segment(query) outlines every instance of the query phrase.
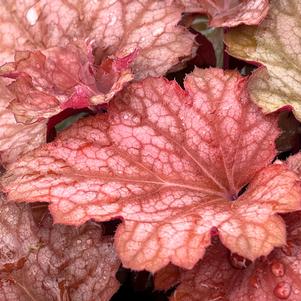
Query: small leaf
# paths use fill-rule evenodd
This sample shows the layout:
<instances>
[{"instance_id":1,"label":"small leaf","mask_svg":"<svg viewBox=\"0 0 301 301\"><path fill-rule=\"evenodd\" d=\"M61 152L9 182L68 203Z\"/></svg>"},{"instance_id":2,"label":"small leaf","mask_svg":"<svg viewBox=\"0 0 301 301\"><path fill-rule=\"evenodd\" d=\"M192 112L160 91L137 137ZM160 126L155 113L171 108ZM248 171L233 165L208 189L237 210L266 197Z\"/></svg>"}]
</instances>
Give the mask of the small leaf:
<instances>
[{"instance_id":1,"label":"small leaf","mask_svg":"<svg viewBox=\"0 0 301 301\"><path fill-rule=\"evenodd\" d=\"M236 26L243 23L248 25L259 24L263 20L267 13L269 8L269 0L177 0L185 6L185 12L203 13L207 14L210 18L210 26L215 27L231 27Z\"/></svg>"},{"instance_id":2,"label":"small leaf","mask_svg":"<svg viewBox=\"0 0 301 301\"><path fill-rule=\"evenodd\" d=\"M300 198L301 189L296 175L283 164L269 165L275 155L274 139L278 136L277 116L264 116L256 106L249 101L245 88L246 80L236 72L224 72L218 69L196 70L185 79L186 92L175 83L159 78L151 78L132 84L109 104L109 114L83 119L67 130L62 132L55 141L30 153L14 164L10 165L6 174L1 181L10 201L49 202L51 212L56 223L79 225L90 219L101 221L122 217L123 223L118 226L115 237L115 245L124 266L139 270L145 269L154 272L171 262L181 267L192 268L203 255L211 240L211 228L217 228L222 241L232 251L252 260L262 255L267 255L274 247L285 244L285 226L282 220L276 213L284 213L301 209ZM240 195L241 189L248 184L246 192Z\"/></svg>"},{"instance_id":3,"label":"small leaf","mask_svg":"<svg viewBox=\"0 0 301 301\"><path fill-rule=\"evenodd\" d=\"M269 113L284 107L292 109L294 114L299 121L301 120L301 96L300 83L301 77L298 69L301 63L299 54L301 50L301 45L300 34L301 28L299 24L300 17L301 5L298 0L288 1L272 0L270 10L266 19L260 24L258 28L252 27L244 26L231 30L226 36L225 41L228 46L228 52L232 55L241 59L261 64L265 66L258 69L253 73L248 86L250 93L251 99L262 108L265 113Z\"/></svg>"}]
</instances>

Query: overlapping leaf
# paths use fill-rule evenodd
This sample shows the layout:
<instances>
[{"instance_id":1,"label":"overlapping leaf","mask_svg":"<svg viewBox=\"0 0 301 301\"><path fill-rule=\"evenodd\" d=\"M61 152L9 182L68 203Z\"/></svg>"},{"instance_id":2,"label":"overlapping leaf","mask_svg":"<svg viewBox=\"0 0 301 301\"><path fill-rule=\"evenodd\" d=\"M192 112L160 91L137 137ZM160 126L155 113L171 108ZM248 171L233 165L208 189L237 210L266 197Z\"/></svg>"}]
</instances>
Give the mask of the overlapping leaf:
<instances>
[{"instance_id":1,"label":"overlapping leaf","mask_svg":"<svg viewBox=\"0 0 301 301\"><path fill-rule=\"evenodd\" d=\"M178 1L184 5L187 12L191 12L204 13L209 15L211 19L210 21L210 25L216 27L221 27L225 26L230 27L236 26L243 23L246 24L251 25L260 23L266 15L268 11L269 7L269 0L180 0Z\"/></svg>"},{"instance_id":2,"label":"overlapping leaf","mask_svg":"<svg viewBox=\"0 0 301 301\"><path fill-rule=\"evenodd\" d=\"M1 39L0 43L1 63L5 63L12 60L15 50L41 50L53 47L65 46L71 42L75 43L79 40L95 40L98 49L97 56L100 60L105 57L112 55L119 57L123 57L138 48L140 49L139 55L133 66L134 72L139 79L148 75L162 75L171 67L179 62L179 58L190 56L193 40L191 35L182 28L177 25L181 18L182 7L163 1L145 0L141 1L109 0L99 1L81 0L71 1L55 0L51 1L45 0L30 0L25 2L20 0L2 1L0 12L0 33Z\"/></svg>"},{"instance_id":3,"label":"overlapping leaf","mask_svg":"<svg viewBox=\"0 0 301 301\"><path fill-rule=\"evenodd\" d=\"M119 284L114 277L119 265L119 261L113 249L111 239L103 237L99 227L87 224L79 228L73 228L65 226L53 226L50 218L46 219L37 227L34 221L29 207L6 203L1 194L0 207L0 231L1 235L0 244L0 300L5 301L30 301L35 300L39 301L62 300L105 300L109 300L118 288Z\"/></svg>"},{"instance_id":4,"label":"overlapping leaf","mask_svg":"<svg viewBox=\"0 0 301 301\"><path fill-rule=\"evenodd\" d=\"M251 263L230 253L217 241L209 248L204 259L199 262L193 270L188 271L176 269L176 267L169 267L162 270L156 275L156 281L158 289L169 289L174 283L180 284L177 288L170 300L175 301L209 301L213 300L228 301L253 301L257 300L264 301L286 300L295 301L299 300L301 295L301 284L300 280L301 262L301 250L300 243L301 222L300 224L301 212L286 215L286 221L288 225L288 236L287 245L282 248L278 248L271 253L267 258L262 258Z\"/></svg>"},{"instance_id":5,"label":"overlapping leaf","mask_svg":"<svg viewBox=\"0 0 301 301\"><path fill-rule=\"evenodd\" d=\"M46 121L39 122L26 125L16 122L14 115L8 107L13 98L10 92L6 87L4 82L0 79L0 94L1 92L0 101L0 160L2 164L7 164L7 163L15 161L18 156L23 154L30 150L35 148L46 142Z\"/></svg>"},{"instance_id":6,"label":"overlapping leaf","mask_svg":"<svg viewBox=\"0 0 301 301\"><path fill-rule=\"evenodd\" d=\"M248 86L252 100L256 102L266 113L272 112L283 107L291 107L297 119L301 121L301 96L300 83L301 77L300 72L301 58L300 60L301 45L301 41L300 37L301 27L299 23L301 8L301 2L298 0L272 0L270 10L268 16L258 28L243 26L233 30L227 35L225 40L230 54L242 59L262 64L267 68L259 68L253 75Z\"/></svg>"},{"instance_id":7,"label":"overlapping leaf","mask_svg":"<svg viewBox=\"0 0 301 301\"><path fill-rule=\"evenodd\" d=\"M7 86L10 91L15 98L11 101L9 107L15 115L18 121L31 123L44 118L48 118L62 111L63 109L70 108L78 109L97 105L108 102L115 94L121 90L126 83L133 79L133 76L130 69L130 65L137 55L137 50L122 58L106 58L100 66L94 66L93 57L89 58L92 51L90 44L81 48L70 44L65 47L57 47L48 49L43 52L38 51L28 52L17 52L15 62L3 65L0 70L2 77L13 78L17 79Z\"/></svg>"},{"instance_id":8,"label":"overlapping leaf","mask_svg":"<svg viewBox=\"0 0 301 301\"><path fill-rule=\"evenodd\" d=\"M1 132L5 132L5 140L0 137L2 149L8 151L2 157L2 164L15 159L17 155L35 147L45 140L45 119L69 107L76 108L99 104L109 101L132 78L140 79L150 75L162 75L184 58L192 56L193 36L182 27L176 25L181 19L182 8L175 4L149 0L137 1L62 1L32 0L28 1L10 0L0 4L0 63L5 65L1 69L1 75L13 79L8 87L12 94L12 99L1 119ZM34 123L35 125L16 125L12 112L16 116L17 122ZM25 142L33 138L37 137L30 146ZM6 64L15 57L15 63ZM87 50L85 44L89 45Z\"/></svg>"},{"instance_id":9,"label":"overlapping leaf","mask_svg":"<svg viewBox=\"0 0 301 301\"><path fill-rule=\"evenodd\" d=\"M50 202L50 209L56 223L80 225L91 218L100 221L123 217L123 222L118 228L115 238L115 244L124 265L133 269L145 269L155 271L171 262L181 267L190 268L202 257L211 239L211 228L217 228L222 242L232 251L253 260L262 255L267 255L274 247L285 244L285 226L281 218L276 214L300 209L300 188L296 175L281 164L268 165L275 155L274 141L278 134L276 116L264 116L254 104L249 102L245 87L246 80L235 72L224 72L218 69L197 70L185 79L185 92L176 83L157 78L152 78L133 84L109 105L109 114L84 119L62 133L54 142L29 153L18 162L11 165L1 182L11 201ZM240 190L248 184L247 191L240 196Z\"/></svg>"},{"instance_id":10,"label":"overlapping leaf","mask_svg":"<svg viewBox=\"0 0 301 301\"><path fill-rule=\"evenodd\" d=\"M232 301L247 301L260 300L264 301L285 300L299 300L301 295L301 284L300 280L301 262L300 234L301 230L301 211L284 216L288 231L288 237L286 245L281 248L275 249L268 257L259 259L252 263L243 258L231 253L225 248L221 244L216 238L213 245L209 247L205 257L192 270L188 271L182 270L172 265L170 265L159 271L155 276L155 287L160 290L166 290L180 283L170 300L175 301L189 301L200 300L207 301L211 300ZM289 158L287 162L290 169L296 173L301 180L301 152Z\"/></svg>"}]
</instances>

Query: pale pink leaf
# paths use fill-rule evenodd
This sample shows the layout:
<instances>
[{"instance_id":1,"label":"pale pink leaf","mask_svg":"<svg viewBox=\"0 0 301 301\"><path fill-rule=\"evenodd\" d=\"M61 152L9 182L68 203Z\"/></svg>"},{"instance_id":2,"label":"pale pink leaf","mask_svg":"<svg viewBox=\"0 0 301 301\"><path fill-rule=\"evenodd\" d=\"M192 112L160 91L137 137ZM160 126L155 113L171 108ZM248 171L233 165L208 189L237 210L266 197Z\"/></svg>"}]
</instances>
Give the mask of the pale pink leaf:
<instances>
[{"instance_id":1,"label":"pale pink leaf","mask_svg":"<svg viewBox=\"0 0 301 301\"><path fill-rule=\"evenodd\" d=\"M119 0L115 1L105 0L101 1L79 0L72 1L54 0L50 1L46 0L30 0L26 1L16 0L9 0L2 3L0 10L0 34L1 38L0 45L0 64L12 60L15 50L30 50L37 49L42 50L53 47L63 46L81 40L94 40L98 49L97 54L100 59L112 55L119 57L123 57L139 48L139 55L133 67L136 78L142 78L148 75L161 75L165 73L174 65L178 64L181 59L192 54L193 37L189 32L177 25L181 18L182 8L178 5L156 0L131 1Z\"/></svg>"},{"instance_id":2,"label":"pale pink leaf","mask_svg":"<svg viewBox=\"0 0 301 301\"><path fill-rule=\"evenodd\" d=\"M116 248L124 265L133 269L155 271L171 262L181 267L190 268L204 255L206 247L210 244L212 228L217 228L223 241L232 251L251 259L268 254L273 248L285 243L285 228L281 218L274 214L300 210L300 186L296 175L289 170L285 164L276 164L266 167L275 157L274 141L278 134L277 116L266 116L249 100L245 90L246 79L233 71L225 72L218 69L196 70L185 79L186 92L175 83L159 78L152 78L132 84L109 105L109 114L81 120L67 131L62 132L56 140L25 156L18 162L9 166L8 171L1 181L11 201L50 202L50 209L56 223L79 225L90 219L103 221L121 217L124 221L118 228L115 238ZM279 236L275 237L271 231L272 225L277 227ZM247 243L233 242L233 237L240 237ZM240 190L248 184L247 191L240 196ZM253 231L256 227L256 243Z\"/></svg>"},{"instance_id":3,"label":"pale pink leaf","mask_svg":"<svg viewBox=\"0 0 301 301\"><path fill-rule=\"evenodd\" d=\"M26 301L39 300L43 301L60 300L76 300L80 301L97 300L109 300L119 287L118 281L114 278L119 265L119 261L113 249L111 239L103 237L100 228L91 224L87 224L77 228L57 225L53 226L49 218L44 219L38 226L34 223L30 207L12 204L8 205L1 194L0 207L0 238L0 249L1 253L0 264L0 301Z\"/></svg>"},{"instance_id":4,"label":"pale pink leaf","mask_svg":"<svg viewBox=\"0 0 301 301\"><path fill-rule=\"evenodd\" d=\"M5 165L16 160L19 156L37 147L46 142L46 121L39 122L27 125L21 123L17 123L14 116L12 112L8 107L12 99L12 95L11 94L6 87L4 82L0 79L0 91L1 95L0 100L0 160L1 164Z\"/></svg>"}]
</instances>

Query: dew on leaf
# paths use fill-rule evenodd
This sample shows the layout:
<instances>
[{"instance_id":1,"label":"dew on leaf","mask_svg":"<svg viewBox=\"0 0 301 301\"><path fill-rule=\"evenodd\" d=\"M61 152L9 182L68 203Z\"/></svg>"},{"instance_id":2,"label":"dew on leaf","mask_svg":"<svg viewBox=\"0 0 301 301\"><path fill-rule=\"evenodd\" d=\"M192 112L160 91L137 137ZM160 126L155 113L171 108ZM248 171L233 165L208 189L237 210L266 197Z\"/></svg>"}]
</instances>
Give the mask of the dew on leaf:
<instances>
[{"instance_id":1,"label":"dew on leaf","mask_svg":"<svg viewBox=\"0 0 301 301\"><path fill-rule=\"evenodd\" d=\"M131 121L132 119L132 121L137 127L141 122L141 117L138 115L133 115Z\"/></svg>"},{"instance_id":2,"label":"dew on leaf","mask_svg":"<svg viewBox=\"0 0 301 301\"><path fill-rule=\"evenodd\" d=\"M290 283L283 281L281 282L279 282L275 287L273 292L276 297L280 299L286 299L290 296L292 288Z\"/></svg>"},{"instance_id":3,"label":"dew on leaf","mask_svg":"<svg viewBox=\"0 0 301 301\"><path fill-rule=\"evenodd\" d=\"M123 116L124 121L125 120L128 120L129 116L126 112Z\"/></svg>"},{"instance_id":4,"label":"dew on leaf","mask_svg":"<svg viewBox=\"0 0 301 301\"><path fill-rule=\"evenodd\" d=\"M27 12L26 14L26 18L28 22L31 26L35 25L39 17L39 16L35 8L36 7L31 7Z\"/></svg>"},{"instance_id":5,"label":"dew on leaf","mask_svg":"<svg viewBox=\"0 0 301 301\"><path fill-rule=\"evenodd\" d=\"M257 275L254 274L250 277L249 281L251 286L255 288L255 289L259 288L260 284L259 279Z\"/></svg>"},{"instance_id":6,"label":"dew on leaf","mask_svg":"<svg viewBox=\"0 0 301 301\"><path fill-rule=\"evenodd\" d=\"M274 276L279 277L280 277L284 276L285 272L284 265L280 262L273 262L271 265L271 270Z\"/></svg>"},{"instance_id":7,"label":"dew on leaf","mask_svg":"<svg viewBox=\"0 0 301 301\"><path fill-rule=\"evenodd\" d=\"M153 35L156 36L158 36L163 33L164 29L163 31L163 28L159 28L161 27L158 28L153 31Z\"/></svg>"}]
</instances>

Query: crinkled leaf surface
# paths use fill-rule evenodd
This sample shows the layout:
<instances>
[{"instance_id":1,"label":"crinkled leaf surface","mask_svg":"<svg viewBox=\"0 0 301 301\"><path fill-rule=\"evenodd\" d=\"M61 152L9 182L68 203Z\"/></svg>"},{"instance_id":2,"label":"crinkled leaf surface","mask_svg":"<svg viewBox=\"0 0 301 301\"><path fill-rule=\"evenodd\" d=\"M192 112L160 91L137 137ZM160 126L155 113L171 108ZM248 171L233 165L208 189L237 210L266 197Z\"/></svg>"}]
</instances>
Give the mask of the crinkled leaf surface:
<instances>
[{"instance_id":1,"label":"crinkled leaf surface","mask_svg":"<svg viewBox=\"0 0 301 301\"><path fill-rule=\"evenodd\" d=\"M33 122L43 118L48 118L67 108L79 109L101 104L109 101L115 94L121 90L126 83L133 79L133 76L130 69L130 65L137 55L137 50L122 58L107 58L98 66L94 65L92 53L92 45L84 45L80 47L70 44L65 47L58 47L50 48L44 51L25 51L16 53L14 63L8 63L2 66L0 73L3 77L17 79L7 85L14 98L11 102L9 107L14 113L18 121L23 122Z\"/></svg>"},{"instance_id":2,"label":"crinkled leaf surface","mask_svg":"<svg viewBox=\"0 0 301 301\"><path fill-rule=\"evenodd\" d=\"M300 279L301 263L301 242L300 238L301 228L301 212L288 214L285 219L288 230L288 236L287 245L282 248L275 249L268 257L259 259L250 264L242 258L232 255L217 241L209 248L204 258L192 270L188 271L173 268L173 272L171 275L171 267L166 268L157 273L155 283L161 279L165 285L164 289L168 289L168 277L174 282L180 283L170 300L175 301L209 301L213 300L228 301L275 301L279 300L298 301L301 297L301 283ZM162 286L157 288L162 290Z\"/></svg>"},{"instance_id":3,"label":"crinkled leaf surface","mask_svg":"<svg viewBox=\"0 0 301 301\"><path fill-rule=\"evenodd\" d=\"M10 103L13 98L11 94L6 87L4 82L1 78L0 83L0 95L1 93L0 102L0 160L1 164L6 165L7 163L15 161L18 156L23 154L39 146L46 141L46 121L39 122L26 125L16 122L14 115L10 109L8 108Z\"/></svg>"},{"instance_id":4,"label":"crinkled leaf surface","mask_svg":"<svg viewBox=\"0 0 301 301\"><path fill-rule=\"evenodd\" d=\"M180 0L178 1L184 5L187 12L191 12L204 13L208 14L211 18L210 25L214 27L221 27L225 26L230 27L236 26L240 24L246 24L251 25L260 23L262 19L266 16L269 8L269 0Z\"/></svg>"},{"instance_id":5,"label":"crinkled leaf surface","mask_svg":"<svg viewBox=\"0 0 301 301\"><path fill-rule=\"evenodd\" d=\"M1 182L11 201L50 202L50 209L56 223L79 225L91 218L100 221L122 217L123 223L119 226L115 236L115 244L123 264L127 267L155 271L171 262L181 267L190 268L202 257L211 239L211 229L216 226L223 244L235 252L252 260L261 255L267 255L274 247L285 244L285 225L276 212L288 212L300 209L300 189L297 177L282 164L268 165L275 155L274 141L278 134L276 116L264 116L255 104L250 102L245 91L245 79L235 72L224 72L218 69L196 70L185 79L186 92L175 83L159 78L151 78L132 85L109 105L109 114L84 119L62 133L55 141L36 150L23 157L20 161L10 165ZM239 196L240 189L250 182L246 192Z\"/></svg>"},{"instance_id":6,"label":"crinkled leaf surface","mask_svg":"<svg viewBox=\"0 0 301 301\"><path fill-rule=\"evenodd\" d=\"M0 261L0 300L5 301L30 301L35 300L39 301L62 300L105 300L109 300L119 287L118 281L114 278L119 265L119 261L113 249L111 239L103 237L100 228L88 223L79 228L57 225L53 226L49 217L37 226L34 222L29 206L11 204L6 202L1 195L0 212L0 250L1 254Z\"/></svg>"},{"instance_id":7,"label":"crinkled leaf surface","mask_svg":"<svg viewBox=\"0 0 301 301\"><path fill-rule=\"evenodd\" d=\"M301 8L301 1L297 0L272 0L270 10L266 19L260 24L258 28L243 26L229 32L226 36L225 41L228 46L228 52L232 55L242 59L262 64L267 68L259 68L253 75L248 86L252 100L256 102L266 113L272 112L283 107L288 106L292 107L294 113L297 119L301 121L301 93L300 84L301 76L299 71L301 64L300 54L301 50L301 38L300 40L301 27L299 23Z\"/></svg>"},{"instance_id":8,"label":"crinkled leaf surface","mask_svg":"<svg viewBox=\"0 0 301 301\"><path fill-rule=\"evenodd\" d=\"M133 65L133 73L137 79L152 75L162 75L183 58L191 55L193 43L193 36L183 28L177 25L181 17L182 8L174 4L168 4L163 1L125 1L121 0L111 1L62 1L32 0L26 1L10 0L1 2L0 9L0 65L12 61L17 49L16 64L5 65L7 76L17 79L10 86L14 99L6 110L1 113L1 131L0 135L2 163L13 161L18 155L36 147L45 141L45 119L68 107L76 108L86 106L91 102L95 105L108 101L134 76L129 68L130 63L129 56L139 50L139 54ZM87 57L79 51L72 51L70 44L82 45L83 39L94 44L93 52ZM96 83L89 73L88 61L95 55L94 62L99 68L96 72L97 89L93 89ZM37 122L33 125L24 126L16 123L13 114L22 122ZM2 93L2 98L8 97ZM2 68L2 75L6 74ZM31 139L33 143L26 143ZM27 50L36 52L23 52Z\"/></svg>"},{"instance_id":9,"label":"crinkled leaf surface","mask_svg":"<svg viewBox=\"0 0 301 301\"><path fill-rule=\"evenodd\" d=\"M136 48L140 49L139 55L133 66L134 72L139 79L148 75L162 75L182 58L190 55L193 42L192 35L176 24L180 21L182 8L176 5L157 0L130 1L120 0L105 0L101 1L79 0L74 1L56 0L51 1L45 0L38 1L34 0L23 1L19 0L1 1L0 12L0 51L1 55L0 60L2 64L12 60L15 50L46 49L52 47L65 46L71 42L88 39L95 41L98 48L97 52L99 59L111 55L122 57L130 53Z\"/></svg>"}]
</instances>

